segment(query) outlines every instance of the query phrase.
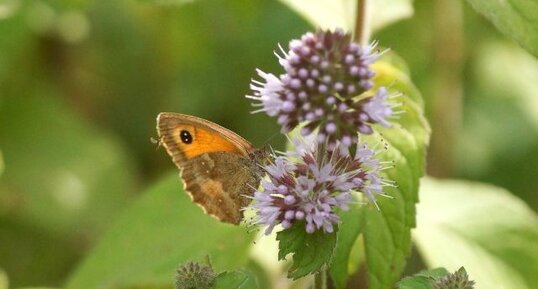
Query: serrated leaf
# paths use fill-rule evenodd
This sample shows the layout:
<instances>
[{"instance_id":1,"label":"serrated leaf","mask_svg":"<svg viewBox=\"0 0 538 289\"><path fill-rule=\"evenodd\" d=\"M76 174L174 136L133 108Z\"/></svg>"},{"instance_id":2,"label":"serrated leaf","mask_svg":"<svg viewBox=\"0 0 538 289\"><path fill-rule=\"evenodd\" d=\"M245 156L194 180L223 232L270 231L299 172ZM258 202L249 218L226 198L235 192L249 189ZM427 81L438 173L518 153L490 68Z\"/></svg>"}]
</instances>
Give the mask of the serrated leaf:
<instances>
[{"instance_id":1,"label":"serrated leaf","mask_svg":"<svg viewBox=\"0 0 538 289\"><path fill-rule=\"evenodd\" d=\"M423 114L423 101L421 95L409 79L407 68L402 60L393 53L389 52L373 65L376 72L374 83L378 86L387 86L391 92L399 92L403 94L396 101L403 105L398 109L404 111L398 119L393 120L393 126L389 128L375 128L381 133L361 138L374 145L378 144L382 138L389 146L388 150L378 155L382 159L388 161L394 161L396 167L385 171L384 178L397 182L397 187L384 189L386 193L395 199L382 198L378 200L381 210L377 211L373 206L364 206L359 208L357 212L351 212L356 220L346 223L345 213L342 226L350 226L350 235L345 235L342 241L348 244L341 244L339 239L335 255L338 260L338 264L334 263L331 269L331 275L337 288L345 288L348 272L350 241L359 230L364 236L364 246L368 271L368 281L370 288L393 288L405 266L405 260L410 251L411 241L410 231L415 225L415 205L418 200L419 178L424 174L425 158L425 152L429 140L430 128Z\"/></svg>"},{"instance_id":2,"label":"serrated leaf","mask_svg":"<svg viewBox=\"0 0 538 289\"><path fill-rule=\"evenodd\" d=\"M304 223L298 222L290 228L277 233L277 241L279 241L279 260L285 259L288 254L292 254L293 263L288 273L288 277L296 279L312 273L318 272L322 267L330 262L336 242L338 229L335 226L335 232L331 233L326 233L321 230L316 230L313 234L308 234L305 229Z\"/></svg>"},{"instance_id":3,"label":"serrated leaf","mask_svg":"<svg viewBox=\"0 0 538 289\"><path fill-rule=\"evenodd\" d=\"M449 271L442 267L438 267L440 268L436 268L429 270L425 270L413 275L415 276L430 277L436 279L443 277L450 273Z\"/></svg>"},{"instance_id":4,"label":"serrated leaf","mask_svg":"<svg viewBox=\"0 0 538 289\"><path fill-rule=\"evenodd\" d=\"M398 282L397 287L399 289L434 289L433 285L432 284L432 279L427 277L421 276L414 276L412 277L407 277Z\"/></svg>"},{"instance_id":5,"label":"serrated leaf","mask_svg":"<svg viewBox=\"0 0 538 289\"><path fill-rule=\"evenodd\" d=\"M423 181L420 194L421 201L418 212L419 225L413 236L420 253L430 267L443 265L450 270L456 270L463 265L471 277L481 288L516 288L520 289L533 288L538 284L538 277L535 270L538 266L538 252L535 247L538 242L538 217L526 204L503 189L488 185L463 181L439 181L429 178Z\"/></svg>"},{"instance_id":6,"label":"serrated leaf","mask_svg":"<svg viewBox=\"0 0 538 289\"><path fill-rule=\"evenodd\" d=\"M374 80L377 86L387 86L393 92L400 92L404 95L397 100L403 105L399 108L404 112L392 128L378 128L382 135L375 135L365 138L375 144L382 138L389 144L390 150L380 155L382 159L395 162L396 168L387 171L386 178L397 182L398 188L390 188L385 191L396 199L383 199L379 200L381 211L377 211L372 207L363 207L361 218L363 223L355 228L363 227L367 260L369 285L373 288L391 288L398 279L405 265L405 260L410 250L410 244L411 238L410 231L415 225L415 205L418 200L418 193L419 179L424 173L426 147L429 139L430 129L423 115L423 103L421 95L411 82L401 61L390 52L374 65L377 74ZM342 288L347 277L347 263L346 253L339 255L340 260L336 270L331 270L337 287ZM388 60L398 59L398 67L393 66Z\"/></svg>"},{"instance_id":7,"label":"serrated leaf","mask_svg":"<svg viewBox=\"0 0 538 289\"><path fill-rule=\"evenodd\" d=\"M422 99L421 95L411 82L405 71L392 65L387 61L392 59L390 52L373 66L376 71L374 82L377 86L387 86L391 92L401 92L403 95L395 100L403 104L399 109L403 111L399 118L393 121L394 125L389 128L376 127L380 135L376 134L363 138L374 144L383 139L389 146L388 150L378 155L381 159L394 162L396 167L385 171L384 178L397 182L397 188L386 187L385 191L393 199L381 198L377 201L381 210L377 210L372 206L365 206L361 208L363 212L363 230L368 273L368 280L369 288L376 289L393 288L405 266L406 258L410 252L411 242L411 230L415 225L415 206L418 201L419 178L424 174L425 158L425 152L429 140L430 128L424 117Z\"/></svg>"},{"instance_id":8,"label":"serrated leaf","mask_svg":"<svg viewBox=\"0 0 538 289\"><path fill-rule=\"evenodd\" d=\"M339 231L333 258L332 259L330 269L330 275L336 288L346 288L347 281L350 273L348 269L349 268L350 256L352 249L362 229L361 225L362 221L361 212L356 205L351 205L349 211L340 213L341 221L339 227Z\"/></svg>"},{"instance_id":9,"label":"serrated leaf","mask_svg":"<svg viewBox=\"0 0 538 289\"><path fill-rule=\"evenodd\" d=\"M289 6L300 14L314 26L326 29L342 28L348 31L352 31L355 27L355 20L357 0L279 0ZM369 16L371 28L377 30L401 19L409 17L413 14L412 0L379 0L371 2L372 6L369 11L371 15Z\"/></svg>"},{"instance_id":10,"label":"serrated leaf","mask_svg":"<svg viewBox=\"0 0 538 289\"><path fill-rule=\"evenodd\" d=\"M211 256L213 268L217 271L236 268L246 264L253 235L248 235L245 229L239 226L221 223L212 217L205 215L201 209L193 203L181 189L181 184L176 172L152 187L117 219L95 248L67 283L66 289L107 288L113 286L129 286L150 284L155 287L169 284L178 264L193 260L205 260L206 256Z\"/></svg>"},{"instance_id":11,"label":"serrated leaf","mask_svg":"<svg viewBox=\"0 0 538 289\"><path fill-rule=\"evenodd\" d=\"M217 289L257 289L258 286L254 277L242 271L228 271L219 274L215 280L214 288Z\"/></svg>"},{"instance_id":12,"label":"serrated leaf","mask_svg":"<svg viewBox=\"0 0 538 289\"><path fill-rule=\"evenodd\" d=\"M475 10L486 17L490 21L506 36L514 40L531 53L538 57L538 20L538 2L527 0L510 0L502 1L480 0L467 0Z\"/></svg>"},{"instance_id":13,"label":"serrated leaf","mask_svg":"<svg viewBox=\"0 0 538 289\"><path fill-rule=\"evenodd\" d=\"M399 289L434 289L432 281L438 278L445 276L450 273L444 268L436 268L434 269L420 272L409 277L407 277L398 282L397 287Z\"/></svg>"}]
</instances>

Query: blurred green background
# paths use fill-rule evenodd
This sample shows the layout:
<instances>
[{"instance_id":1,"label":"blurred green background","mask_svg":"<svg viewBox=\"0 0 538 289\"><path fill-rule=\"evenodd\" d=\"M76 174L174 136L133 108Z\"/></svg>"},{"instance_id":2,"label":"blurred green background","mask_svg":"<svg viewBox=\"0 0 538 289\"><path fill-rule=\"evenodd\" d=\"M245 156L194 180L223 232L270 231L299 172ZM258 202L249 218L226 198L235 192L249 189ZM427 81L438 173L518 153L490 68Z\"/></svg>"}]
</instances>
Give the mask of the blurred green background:
<instances>
[{"instance_id":1,"label":"blurred green background","mask_svg":"<svg viewBox=\"0 0 538 289\"><path fill-rule=\"evenodd\" d=\"M12 287L31 286L61 286L116 216L152 184L175 169L165 152L149 140L156 136L155 117L159 112L170 111L197 115L228 127L258 146L268 143L283 149L284 141L275 122L263 114L250 115L251 106L243 96L249 93L249 83L257 68L276 73L281 71L272 53L279 43L283 44L311 29L308 23L288 7L277 1L246 0L236 1L212 0L190 1L172 0L150 1L30 1L6 0L0 3L0 268L6 272ZM464 2L454 1L446 7L434 1L416 0L414 15L375 32L371 37L402 56L409 66L413 80L425 97L428 116L433 126L432 145L429 157L429 174L444 177L455 177L486 182L506 188L538 210L536 178L538 171L538 60L508 40Z\"/></svg>"}]
</instances>

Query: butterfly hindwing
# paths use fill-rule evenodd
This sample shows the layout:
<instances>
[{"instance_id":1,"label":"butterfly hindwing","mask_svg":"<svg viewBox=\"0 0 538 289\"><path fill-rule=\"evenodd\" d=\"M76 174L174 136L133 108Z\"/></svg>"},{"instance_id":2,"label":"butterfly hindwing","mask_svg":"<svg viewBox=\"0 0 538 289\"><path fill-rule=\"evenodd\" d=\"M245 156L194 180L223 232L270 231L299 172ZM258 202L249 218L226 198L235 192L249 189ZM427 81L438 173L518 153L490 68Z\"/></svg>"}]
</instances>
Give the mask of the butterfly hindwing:
<instances>
[{"instance_id":1,"label":"butterfly hindwing","mask_svg":"<svg viewBox=\"0 0 538 289\"><path fill-rule=\"evenodd\" d=\"M242 217L242 213L241 209L249 204L251 200L248 196L252 195L260 180L260 173L257 164L249 159L234 154L222 153L207 153L187 161L180 175L184 182L186 191L189 193L193 201L201 206L207 213L216 217L222 221L230 223L238 224Z\"/></svg>"}]
</instances>

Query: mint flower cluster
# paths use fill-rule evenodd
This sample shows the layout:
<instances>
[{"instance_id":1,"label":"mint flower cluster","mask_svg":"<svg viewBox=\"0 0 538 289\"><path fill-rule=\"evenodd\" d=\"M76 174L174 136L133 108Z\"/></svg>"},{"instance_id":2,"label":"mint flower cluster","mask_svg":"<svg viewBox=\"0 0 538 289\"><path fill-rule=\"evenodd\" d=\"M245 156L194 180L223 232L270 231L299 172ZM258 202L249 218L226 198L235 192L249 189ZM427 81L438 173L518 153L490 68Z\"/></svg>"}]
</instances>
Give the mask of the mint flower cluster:
<instances>
[{"instance_id":1,"label":"mint flower cluster","mask_svg":"<svg viewBox=\"0 0 538 289\"><path fill-rule=\"evenodd\" d=\"M396 105L388 102L390 96L387 89L382 86L372 93L374 72L370 66L381 55L375 51L376 44L362 46L351 41L351 36L341 30L329 31L318 30L314 33L306 33L299 39L290 41L288 52L281 48L281 54L276 54L285 73L279 76L257 70L263 81L253 80L251 86L254 95L246 96L256 102L252 105L261 107L254 112L264 112L278 120L284 134L299 126L302 137L293 140L295 147L264 167L268 177L262 181L261 188L255 192L252 208L256 211L255 223L266 226L265 234L269 234L279 224L284 230L299 222L304 222L306 232L313 233L318 229L330 234L339 222L338 209L347 210L352 199L352 192L361 192L375 203L375 195L383 195L383 187L391 182L381 179L379 172L387 167L375 157L379 152L360 142L359 135L373 133L373 125L390 126L389 118L393 115L393 109Z\"/></svg>"},{"instance_id":2,"label":"mint flower cluster","mask_svg":"<svg viewBox=\"0 0 538 289\"><path fill-rule=\"evenodd\" d=\"M378 174L383 165L374 157L376 152L365 144L358 145L352 157L343 146L331 151L320 151L321 147L314 141L296 139L295 148L284 156L275 157L274 162L265 167L269 178L262 181L262 190L255 192L253 208L257 210L257 222L268 226L264 233L269 234L277 224L281 224L284 229L289 228L294 222L304 220L306 225L306 232L311 233L319 229L331 234L334 230L333 226L341 220L335 212L336 207L347 211L348 203L352 200L351 191L363 191L369 196L382 193L382 181Z\"/></svg>"},{"instance_id":3,"label":"mint flower cluster","mask_svg":"<svg viewBox=\"0 0 538 289\"><path fill-rule=\"evenodd\" d=\"M303 123L301 133L306 136L317 129L319 141L327 140L332 147L339 141L348 146L358 141L357 132L368 134L372 133L372 124L390 125L386 119L392 114L392 106L385 101L389 96L386 89L380 88L375 94L359 98L360 95L373 87L372 78L375 74L370 65L381 55L375 51L376 44L362 46L351 41L351 36L338 29L333 32L320 30L315 33L306 33L299 39L291 41L287 52L281 48L281 55L276 54L285 73L279 76L258 70L258 74L264 81L253 80L251 86L254 95L248 97L258 102L259 110L277 118L277 122L282 126L282 132L286 133Z\"/></svg>"}]
</instances>

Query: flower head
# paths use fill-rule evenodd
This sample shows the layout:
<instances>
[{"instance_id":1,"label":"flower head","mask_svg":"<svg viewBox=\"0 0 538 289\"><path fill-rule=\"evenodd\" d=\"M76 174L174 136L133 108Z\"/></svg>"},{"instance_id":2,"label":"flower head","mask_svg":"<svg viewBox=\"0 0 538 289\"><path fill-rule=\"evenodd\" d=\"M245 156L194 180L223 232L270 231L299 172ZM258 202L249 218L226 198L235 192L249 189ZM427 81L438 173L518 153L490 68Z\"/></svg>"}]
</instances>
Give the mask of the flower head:
<instances>
[{"instance_id":1,"label":"flower head","mask_svg":"<svg viewBox=\"0 0 538 289\"><path fill-rule=\"evenodd\" d=\"M291 227L295 222L305 220L305 230L309 233L319 230L329 233L334 232L334 225L339 223L340 219L335 212L337 208L348 210L348 203L352 200L351 191L361 191L374 202L376 194L382 194L383 182L379 175L382 164L375 158L376 152L364 143L358 144L355 154L351 157L346 146L339 144L333 149L327 150L313 138L309 140L299 139L294 140L295 148L286 155L276 157L274 161L265 167L268 177L262 181L261 189L254 193L254 203L250 206L256 210L256 223L268 226L265 233L269 234L277 224L281 224L284 229Z\"/></svg>"},{"instance_id":2,"label":"flower head","mask_svg":"<svg viewBox=\"0 0 538 289\"><path fill-rule=\"evenodd\" d=\"M391 104L386 101L389 96L387 89L384 87L380 87L377 91L374 96L366 98L359 102L361 105L361 109L364 114L360 116L364 119L369 123L378 123L385 127L389 127L390 123L386 120L392 116L394 104Z\"/></svg>"},{"instance_id":3,"label":"flower head","mask_svg":"<svg viewBox=\"0 0 538 289\"><path fill-rule=\"evenodd\" d=\"M263 81L252 80L251 88L254 94L248 97L257 101L261 108L256 112L265 111L268 115L276 117L285 134L301 123L305 123L301 133L306 136L319 128L318 137L334 144L339 141L348 146L358 141L357 132L372 133L371 123L379 123L388 126L387 118L392 114L391 106L385 102L388 95L386 89L380 88L374 96L361 99L357 97L373 87L372 78L375 73L369 66L381 55L374 51L377 44L362 46L351 41L351 36L341 30L329 31L319 30L315 33L306 33L300 39L292 40L289 44L289 52L282 49L282 54L277 56L286 73L278 77L272 74L257 70Z\"/></svg>"},{"instance_id":4,"label":"flower head","mask_svg":"<svg viewBox=\"0 0 538 289\"><path fill-rule=\"evenodd\" d=\"M211 267L206 265L205 265L191 261L181 265L177 268L176 275L176 289L189 289L193 288L208 289L213 288L214 278L215 280L216 275Z\"/></svg>"},{"instance_id":5,"label":"flower head","mask_svg":"<svg viewBox=\"0 0 538 289\"><path fill-rule=\"evenodd\" d=\"M460 269L453 273L450 273L443 277L435 280L432 285L436 289L473 289L476 281L469 280L469 277L464 267L460 267Z\"/></svg>"}]
</instances>

